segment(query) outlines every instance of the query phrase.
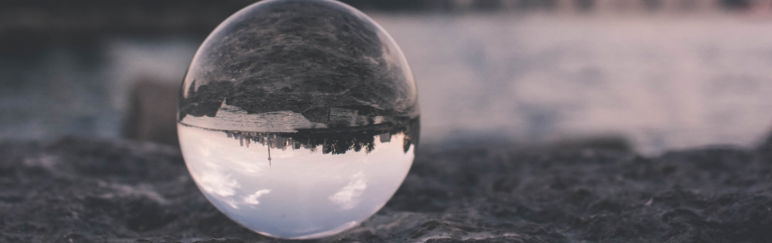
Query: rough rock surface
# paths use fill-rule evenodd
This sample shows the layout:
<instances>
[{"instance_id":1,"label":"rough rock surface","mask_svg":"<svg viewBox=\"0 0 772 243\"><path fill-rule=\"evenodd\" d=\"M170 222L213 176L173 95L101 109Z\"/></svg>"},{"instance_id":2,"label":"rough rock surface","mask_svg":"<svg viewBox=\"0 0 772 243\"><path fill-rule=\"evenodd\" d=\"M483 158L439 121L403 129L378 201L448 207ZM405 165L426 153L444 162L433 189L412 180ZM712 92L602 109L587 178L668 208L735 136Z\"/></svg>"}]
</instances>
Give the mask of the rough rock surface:
<instances>
[{"instance_id":1,"label":"rough rock surface","mask_svg":"<svg viewBox=\"0 0 772 243\"><path fill-rule=\"evenodd\" d=\"M772 236L772 152L770 145L751 150L732 148L708 148L668 153L657 158L644 158L622 149L602 149L577 146L564 147L524 148L506 144L484 143L471 145L427 145L421 147L412 171L399 191L385 208L361 226L321 242L350 241L373 242L394 240L401 241L436 242L476 241L481 242L767 242ZM0 242L239 242L274 241L246 230L229 220L208 203L194 185L176 148L170 146L122 141L68 138L50 142L6 142L0 144Z\"/></svg>"}]
</instances>

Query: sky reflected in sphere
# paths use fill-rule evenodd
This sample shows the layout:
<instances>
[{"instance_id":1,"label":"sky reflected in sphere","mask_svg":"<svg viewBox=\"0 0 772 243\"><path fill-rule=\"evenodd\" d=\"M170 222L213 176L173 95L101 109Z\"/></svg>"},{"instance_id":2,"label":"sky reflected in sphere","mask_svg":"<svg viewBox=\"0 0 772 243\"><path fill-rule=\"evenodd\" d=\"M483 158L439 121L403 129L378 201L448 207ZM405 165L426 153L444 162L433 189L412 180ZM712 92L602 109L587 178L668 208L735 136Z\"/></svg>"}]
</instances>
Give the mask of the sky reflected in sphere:
<instances>
[{"instance_id":1,"label":"sky reflected in sphere","mask_svg":"<svg viewBox=\"0 0 772 243\"><path fill-rule=\"evenodd\" d=\"M289 238L313 238L331 235L355 226L379 210L397 190L410 168L414 157L414 146L410 146L406 153L403 149L405 134L381 135L375 140L373 151L348 151L344 154L323 154L318 147L315 151L304 148L296 149L292 148L278 149L262 144L241 145L240 141L220 132L182 125L178 125L182 151L190 173L205 196L221 211L245 227L267 235Z\"/></svg>"}]
</instances>

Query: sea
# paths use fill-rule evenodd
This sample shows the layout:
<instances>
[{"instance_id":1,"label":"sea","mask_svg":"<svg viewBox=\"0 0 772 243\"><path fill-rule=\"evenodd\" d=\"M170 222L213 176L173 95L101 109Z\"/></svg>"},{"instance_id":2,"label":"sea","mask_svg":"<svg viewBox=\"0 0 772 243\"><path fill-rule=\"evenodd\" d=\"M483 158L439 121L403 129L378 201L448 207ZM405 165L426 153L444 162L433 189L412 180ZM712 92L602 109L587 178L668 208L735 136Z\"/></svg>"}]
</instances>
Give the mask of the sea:
<instances>
[{"instance_id":1,"label":"sea","mask_svg":"<svg viewBox=\"0 0 772 243\"><path fill-rule=\"evenodd\" d=\"M504 140L526 144L552 143L577 138L620 137L641 154L654 155L672 150L718 145L751 147L763 140L772 129L772 30L772 18L718 13L686 16L651 15L573 15L494 13L441 14L393 13L370 13L391 34L407 57L418 84L421 115L421 143L483 142L487 140ZM0 55L0 140L41 140L67 136L121 138L129 103L129 91L135 81L148 79L178 86L192 56L201 40L196 38L171 36L155 37L109 37L97 43L47 45L11 55Z\"/></svg>"}]
</instances>

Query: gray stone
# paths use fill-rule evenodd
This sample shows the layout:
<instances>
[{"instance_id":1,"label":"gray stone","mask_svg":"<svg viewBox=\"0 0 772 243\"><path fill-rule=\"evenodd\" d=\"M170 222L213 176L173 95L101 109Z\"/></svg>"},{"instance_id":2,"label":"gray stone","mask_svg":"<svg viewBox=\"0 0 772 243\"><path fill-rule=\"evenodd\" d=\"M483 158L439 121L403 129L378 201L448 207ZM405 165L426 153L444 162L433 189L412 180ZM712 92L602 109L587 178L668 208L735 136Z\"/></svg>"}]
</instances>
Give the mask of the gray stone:
<instances>
[{"instance_id":1,"label":"gray stone","mask_svg":"<svg viewBox=\"0 0 772 243\"><path fill-rule=\"evenodd\" d=\"M136 80L129 94L129 108L124 120L123 136L127 138L144 141L151 141L173 145L177 145L177 138L175 118L177 102L175 94L179 87L163 80L145 79Z\"/></svg>"}]
</instances>

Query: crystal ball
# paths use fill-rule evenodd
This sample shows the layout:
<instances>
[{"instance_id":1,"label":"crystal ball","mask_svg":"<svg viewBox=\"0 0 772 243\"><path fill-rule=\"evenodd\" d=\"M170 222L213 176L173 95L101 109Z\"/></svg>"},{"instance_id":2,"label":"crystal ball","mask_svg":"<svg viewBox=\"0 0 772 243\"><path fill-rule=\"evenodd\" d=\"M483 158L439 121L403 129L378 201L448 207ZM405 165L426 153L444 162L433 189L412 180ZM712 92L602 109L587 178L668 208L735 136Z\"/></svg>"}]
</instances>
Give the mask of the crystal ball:
<instances>
[{"instance_id":1,"label":"crystal ball","mask_svg":"<svg viewBox=\"0 0 772 243\"><path fill-rule=\"evenodd\" d=\"M203 195L222 213L244 227L264 235L281 238L302 239L326 237L355 227L382 208L401 185L412 164L419 136L419 114L416 85L407 61L395 42L384 29L363 13L342 3L328 0L268 0L251 5L230 16L207 37L194 56L181 86L177 123L180 145L189 172Z\"/></svg>"}]
</instances>

